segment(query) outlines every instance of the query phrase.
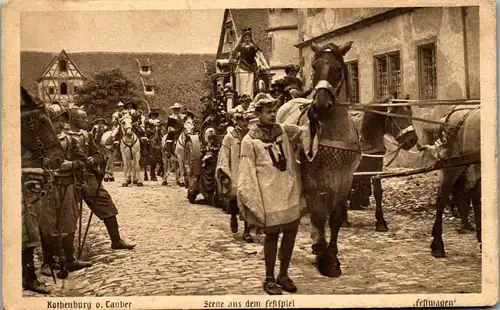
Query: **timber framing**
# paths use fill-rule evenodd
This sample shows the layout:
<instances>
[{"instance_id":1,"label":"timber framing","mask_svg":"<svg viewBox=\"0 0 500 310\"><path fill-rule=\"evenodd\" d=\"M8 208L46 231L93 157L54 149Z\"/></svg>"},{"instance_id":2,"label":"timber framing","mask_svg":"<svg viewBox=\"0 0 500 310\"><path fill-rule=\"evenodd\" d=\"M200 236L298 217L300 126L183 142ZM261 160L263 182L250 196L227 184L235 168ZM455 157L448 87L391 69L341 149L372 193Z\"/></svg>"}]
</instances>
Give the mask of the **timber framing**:
<instances>
[{"instance_id":1,"label":"timber framing","mask_svg":"<svg viewBox=\"0 0 500 310\"><path fill-rule=\"evenodd\" d=\"M294 45L294 46L298 48L302 48L311 44L315 42L318 42L341 35L352 32L356 30L364 28L376 23L390 19L398 16L404 14L409 13L417 9L419 9L422 7L413 7L409 8L397 8L389 10L384 12L361 20L345 26L340 27L334 30L312 38Z\"/></svg>"}]
</instances>

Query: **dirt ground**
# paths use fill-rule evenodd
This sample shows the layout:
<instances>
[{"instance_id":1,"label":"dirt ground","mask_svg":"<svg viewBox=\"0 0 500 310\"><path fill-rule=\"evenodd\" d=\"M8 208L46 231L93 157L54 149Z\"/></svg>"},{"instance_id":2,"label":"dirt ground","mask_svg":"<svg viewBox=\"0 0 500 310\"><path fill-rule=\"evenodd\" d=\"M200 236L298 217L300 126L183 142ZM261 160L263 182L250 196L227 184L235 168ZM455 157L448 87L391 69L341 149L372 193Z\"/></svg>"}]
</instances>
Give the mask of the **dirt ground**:
<instances>
[{"instance_id":1,"label":"dirt ground","mask_svg":"<svg viewBox=\"0 0 500 310\"><path fill-rule=\"evenodd\" d=\"M111 194L119 210L118 219L122 236L138 243L133 251L112 251L104 224L94 216L83 257L93 262L94 267L71 273L68 279L54 284L51 278L39 277L54 289L52 296L114 296L252 294L265 294L261 287L264 277L263 236L259 236L252 245L241 241L241 230L236 235L230 232L228 215L220 209L201 204L189 204L186 198L186 190L175 185L161 186L161 182L145 182L144 187L121 188L122 175L118 173L116 182L103 184ZM385 217L390 231L383 233L375 231L374 205L363 211L350 211L351 228L342 228L339 237L339 255L343 273L340 278L322 277L315 268L309 233L309 218L303 217L289 273L298 288L297 294L351 294L428 293L479 293L481 289L481 254L474 233L458 234L459 221L446 212L444 223L444 239L447 257L438 260L430 255L431 231L434 218L434 204L437 187L437 172L418 176L383 180ZM89 215L88 207L84 212L84 223ZM25 292L25 296L35 296L30 292Z\"/></svg>"}]
</instances>

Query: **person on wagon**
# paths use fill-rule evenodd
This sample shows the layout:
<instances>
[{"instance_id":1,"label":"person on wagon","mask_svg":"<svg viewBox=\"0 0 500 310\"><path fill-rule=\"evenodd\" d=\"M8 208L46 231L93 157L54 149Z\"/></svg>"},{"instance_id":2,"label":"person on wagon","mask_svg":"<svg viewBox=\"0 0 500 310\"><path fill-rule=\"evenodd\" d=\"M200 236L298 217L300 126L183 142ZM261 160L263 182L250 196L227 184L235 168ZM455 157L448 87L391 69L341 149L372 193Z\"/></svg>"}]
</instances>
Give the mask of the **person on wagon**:
<instances>
[{"instance_id":1,"label":"person on wagon","mask_svg":"<svg viewBox=\"0 0 500 310\"><path fill-rule=\"evenodd\" d=\"M238 225L237 216L239 212L236 195L237 191L241 141L248 131L248 120L251 115L234 111L233 117L234 129L227 133L223 139L219 152L216 173L216 179L224 197L224 201L227 209L229 209L231 215L230 222L231 231L234 233L238 233ZM250 228L246 221L243 236L243 240L247 242L253 242L250 232Z\"/></svg>"},{"instance_id":2,"label":"person on wagon","mask_svg":"<svg viewBox=\"0 0 500 310\"><path fill-rule=\"evenodd\" d=\"M296 292L297 288L289 277L288 272L300 219L301 206L300 196L301 192L300 177L300 168L294 158L292 143L297 143L300 136L301 128L296 126L276 123L276 99L261 99L255 103L255 116L257 116L257 123L250 127L241 144L240 163L238 177L237 198L238 206L243 217L250 225L263 228L265 235L264 251L266 275L263 285L264 291L271 295L282 295L282 289L288 292ZM276 279L274 272L280 232L283 234L280 252L280 271Z\"/></svg>"},{"instance_id":3,"label":"person on wagon","mask_svg":"<svg viewBox=\"0 0 500 310\"><path fill-rule=\"evenodd\" d=\"M284 91L289 91L290 95L294 98L305 98L312 93L313 89L312 87L304 92L303 89L303 85L302 81L298 78L296 76L300 70L300 67L295 65L288 65L285 70L286 76L282 77Z\"/></svg>"}]
</instances>

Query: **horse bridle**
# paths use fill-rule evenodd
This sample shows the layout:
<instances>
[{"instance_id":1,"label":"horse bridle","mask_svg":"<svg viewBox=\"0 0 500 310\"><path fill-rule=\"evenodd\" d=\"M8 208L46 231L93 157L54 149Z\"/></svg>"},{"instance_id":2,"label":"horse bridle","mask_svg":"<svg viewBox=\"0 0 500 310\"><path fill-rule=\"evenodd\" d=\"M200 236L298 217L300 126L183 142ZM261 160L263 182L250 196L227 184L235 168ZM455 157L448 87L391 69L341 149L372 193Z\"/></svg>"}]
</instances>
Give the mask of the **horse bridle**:
<instances>
[{"instance_id":1,"label":"horse bridle","mask_svg":"<svg viewBox=\"0 0 500 310\"><path fill-rule=\"evenodd\" d=\"M28 118L28 126L32 134L33 139L34 139L37 146L33 151L33 149L29 149L35 157L42 161L42 170L46 173L48 177L47 177L44 189L40 192L40 197L44 197L47 193L51 191L53 186L54 178L49 166L50 164L50 159L47 155L46 150L56 145L59 141L56 141L52 144L45 146L36 131L35 124L32 117L30 115Z\"/></svg>"}]
</instances>

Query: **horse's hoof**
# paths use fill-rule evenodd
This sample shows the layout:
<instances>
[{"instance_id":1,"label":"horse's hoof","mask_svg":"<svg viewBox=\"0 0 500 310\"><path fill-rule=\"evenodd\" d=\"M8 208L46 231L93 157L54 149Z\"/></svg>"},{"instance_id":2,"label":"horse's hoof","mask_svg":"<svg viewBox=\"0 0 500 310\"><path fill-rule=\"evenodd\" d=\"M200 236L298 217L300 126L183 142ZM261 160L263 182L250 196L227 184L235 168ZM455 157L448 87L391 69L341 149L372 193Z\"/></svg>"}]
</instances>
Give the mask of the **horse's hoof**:
<instances>
[{"instance_id":1,"label":"horse's hoof","mask_svg":"<svg viewBox=\"0 0 500 310\"><path fill-rule=\"evenodd\" d=\"M162 181L162 185L165 186L167 186L167 184L168 186L167 181Z\"/></svg>"},{"instance_id":2,"label":"horse's hoof","mask_svg":"<svg viewBox=\"0 0 500 310\"><path fill-rule=\"evenodd\" d=\"M325 253L326 254L318 255L316 265L318 270L323 276L330 277L338 277L342 274L340 266L340 262L336 258L334 259L330 257Z\"/></svg>"},{"instance_id":3,"label":"horse's hoof","mask_svg":"<svg viewBox=\"0 0 500 310\"><path fill-rule=\"evenodd\" d=\"M128 187L129 183L124 183L123 182L122 187Z\"/></svg>"},{"instance_id":4,"label":"horse's hoof","mask_svg":"<svg viewBox=\"0 0 500 310\"><path fill-rule=\"evenodd\" d=\"M386 223L385 222L383 223L376 223L376 231L379 232L386 232L388 231L388 227Z\"/></svg>"},{"instance_id":5,"label":"horse's hoof","mask_svg":"<svg viewBox=\"0 0 500 310\"><path fill-rule=\"evenodd\" d=\"M351 225L349 221L343 221L341 227L347 228L351 227Z\"/></svg>"},{"instance_id":6,"label":"horse's hoof","mask_svg":"<svg viewBox=\"0 0 500 310\"><path fill-rule=\"evenodd\" d=\"M133 182L131 180L127 180L127 184L131 184Z\"/></svg>"},{"instance_id":7,"label":"horse's hoof","mask_svg":"<svg viewBox=\"0 0 500 310\"><path fill-rule=\"evenodd\" d=\"M137 185L139 183L138 180L134 180L132 183Z\"/></svg>"},{"instance_id":8,"label":"horse's hoof","mask_svg":"<svg viewBox=\"0 0 500 310\"><path fill-rule=\"evenodd\" d=\"M156 181L154 182L158 181L157 178L151 178L151 181Z\"/></svg>"},{"instance_id":9,"label":"horse's hoof","mask_svg":"<svg viewBox=\"0 0 500 310\"><path fill-rule=\"evenodd\" d=\"M433 242L431 245L431 253L433 257L438 258L443 258L447 255L445 255L444 245L438 246L437 247L434 241Z\"/></svg>"},{"instance_id":10,"label":"horse's hoof","mask_svg":"<svg viewBox=\"0 0 500 310\"><path fill-rule=\"evenodd\" d=\"M143 185L143 183L142 182L138 182L137 185L138 187L142 187Z\"/></svg>"},{"instance_id":11,"label":"horse's hoof","mask_svg":"<svg viewBox=\"0 0 500 310\"><path fill-rule=\"evenodd\" d=\"M148 181L149 180L147 176L145 176L144 179L144 181Z\"/></svg>"},{"instance_id":12,"label":"horse's hoof","mask_svg":"<svg viewBox=\"0 0 500 310\"><path fill-rule=\"evenodd\" d=\"M464 234L468 233L472 231L475 231L475 229L470 223L466 223L468 224L460 225L462 226L458 229L457 230L459 234Z\"/></svg>"}]
</instances>

